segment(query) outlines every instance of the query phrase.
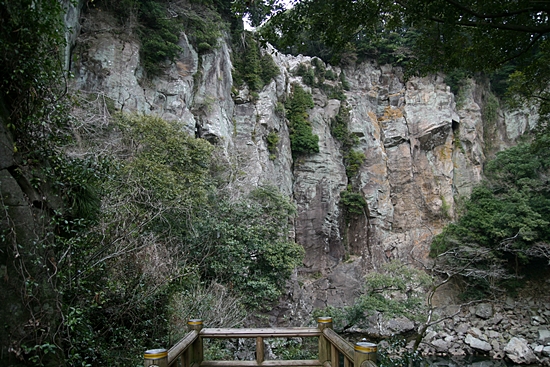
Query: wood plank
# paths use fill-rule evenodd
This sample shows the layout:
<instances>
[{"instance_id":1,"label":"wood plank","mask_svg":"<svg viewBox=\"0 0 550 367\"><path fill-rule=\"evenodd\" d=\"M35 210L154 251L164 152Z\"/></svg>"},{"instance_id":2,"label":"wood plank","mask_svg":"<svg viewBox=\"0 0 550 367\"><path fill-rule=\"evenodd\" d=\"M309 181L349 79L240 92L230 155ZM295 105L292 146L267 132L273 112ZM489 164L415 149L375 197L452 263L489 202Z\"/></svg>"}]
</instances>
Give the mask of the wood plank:
<instances>
[{"instance_id":1,"label":"wood plank","mask_svg":"<svg viewBox=\"0 0 550 367\"><path fill-rule=\"evenodd\" d=\"M240 361L236 360L230 361L217 361L212 360L210 361L203 361L200 365L200 367L255 367L259 366L276 367L323 367L322 363L318 360L269 360L259 364L255 361Z\"/></svg>"},{"instance_id":2,"label":"wood plank","mask_svg":"<svg viewBox=\"0 0 550 367\"><path fill-rule=\"evenodd\" d=\"M295 328L244 328L240 329L222 328L205 328L201 330L200 335L205 338L252 338L261 337L265 338L274 337L313 337L321 335L321 331L317 328L301 328L297 327Z\"/></svg>"},{"instance_id":3,"label":"wood plank","mask_svg":"<svg viewBox=\"0 0 550 367\"><path fill-rule=\"evenodd\" d=\"M346 357L351 361L354 361L354 350L352 346L348 342L335 332L331 329L323 329L323 334L329 341L333 345Z\"/></svg>"},{"instance_id":4,"label":"wood plank","mask_svg":"<svg viewBox=\"0 0 550 367\"><path fill-rule=\"evenodd\" d=\"M169 365L173 362L198 338L199 334L197 331L194 330L190 332L171 348L168 351L168 363Z\"/></svg>"}]
</instances>

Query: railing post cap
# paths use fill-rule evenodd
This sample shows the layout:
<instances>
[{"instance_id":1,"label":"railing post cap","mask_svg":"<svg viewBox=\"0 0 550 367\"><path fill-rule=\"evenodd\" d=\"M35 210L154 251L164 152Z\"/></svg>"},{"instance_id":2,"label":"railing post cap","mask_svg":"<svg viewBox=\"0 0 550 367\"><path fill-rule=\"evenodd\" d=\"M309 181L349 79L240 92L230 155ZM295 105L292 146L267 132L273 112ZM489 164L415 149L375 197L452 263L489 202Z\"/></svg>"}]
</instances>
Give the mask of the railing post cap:
<instances>
[{"instance_id":1,"label":"railing post cap","mask_svg":"<svg viewBox=\"0 0 550 367\"><path fill-rule=\"evenodd\" d=\"M165 349L152 349L144 352L144 359L153 360L161 359L167 357L168 353L169 352Z\"/></svg>"},{"instance_id":2,"label":"railing post cap","mask_svg":"<svg viewBox=\"0 0 550 367\"><path fill-rule=\"evenodd\" d=\"M324 316L326 317L318 317L317 320L318 323L331 323L332 321L332 317L328 317Z\"/></svg>"},{"instance_id":3,"label":"railing post cap","mask_svg":"<svg viewBox=\"0 0 550 367\"><path fill-rule=\"evenodd\" d=\"M364 341L360 341L360 342L355 343L354 350L358 352L365 353L376 353L377 351L377 344Z\"/></svg>"},{"instance_id":4,"label":"railing post cap","mask_svg":"<svg viewBox=\"0 0 550 367\"><path fill-rule=\"evenodd\" d=\"M187 323L189 325L201 325L203 324L203 320L201 319L189 319Z\"/></svg>"}]
</instances>

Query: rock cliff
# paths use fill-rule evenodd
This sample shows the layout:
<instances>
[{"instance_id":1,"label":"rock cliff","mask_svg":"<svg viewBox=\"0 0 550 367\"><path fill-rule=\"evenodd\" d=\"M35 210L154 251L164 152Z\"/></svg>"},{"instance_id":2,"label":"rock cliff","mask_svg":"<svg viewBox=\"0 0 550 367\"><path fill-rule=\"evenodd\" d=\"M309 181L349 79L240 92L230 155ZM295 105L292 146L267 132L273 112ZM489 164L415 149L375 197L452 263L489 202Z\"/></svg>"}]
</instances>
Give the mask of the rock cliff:
<instances>
[{"instance_id":1,"label":"rock cliff","mask_svg":"<svg viewBox=\"0 0 550 367\"><path fill-rule=\"evenodd\" d=\"M295 240L307 250L303 267L298 269L285 301L274 313L274 317L289 317L297 322L315 307L350 304L362 280L362 276L390 259L401 259L408 263L426 260L430 239L454 216L457 200L467 195L482 176L482 168L487 156L511 144L523 133L531 128L535 120L533 111L496 111L490 121L484 117L485 102L490 92L481 85L471 83L458 103L440 75L405 80L399 68L367 62L343 69L325 65L337 75L344 74L349 87L345 92L346 102L329 98L323 90L309 87L295 73L300 64L311 66L312 58L284 55L268 48L281 72L254 97L246 88L239 89L232 82L231 47L225 42L211 52L198 55L183 33L179 42L184 51L176 62L168 66L164 75L145 83L141 79L139 43L132 35L121 35L114 20L108 14L91 10L83 19L72 57L73 88L83 93L104 96L120 111L156 114L168 120L178 120L184 123L188 132L220 146L226 159L233 163L232 184L237 192L271 182L294 199L298 210L294 225ZM350 112L349 131L360 140L354 149L362 151L366 157L353 183L367 202L366 214L346 221L340 204L340 193L349 185L340 144L331 134L330 124L345 103ZM314 135L319 135L319 152L293 160L287 124L276 104L288 97L293 83L300 84L313 95L315 106L309 113ZM275 157L268 149L267 135L274 131L279 138Z\"/></svg>"}]
</instances>

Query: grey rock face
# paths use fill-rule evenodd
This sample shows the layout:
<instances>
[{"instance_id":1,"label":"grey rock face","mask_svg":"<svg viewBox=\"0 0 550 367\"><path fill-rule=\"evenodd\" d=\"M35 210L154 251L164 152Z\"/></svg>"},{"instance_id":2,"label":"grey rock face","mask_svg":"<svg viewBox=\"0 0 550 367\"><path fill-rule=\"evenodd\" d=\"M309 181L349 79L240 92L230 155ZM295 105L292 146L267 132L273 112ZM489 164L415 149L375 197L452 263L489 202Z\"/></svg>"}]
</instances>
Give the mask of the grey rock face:
<instances>
[{"instance_id":1,"label":"grey rock face","mask_svg":"<svg viewBox=\"0 0 550 367\"><path fill-rule=\"evenodd\" d=\"M344 73L350 87L345 93L351 119L348 128L360 141L354 148L366 156L353 183L368 203L365 215L346 222L340 204L340 194L350 183L346 174L340 143L331 135L331 121L343 105L341 101L330 99L319 89L302 85L312 92L316 106L309 112L313 133L319 136L319 153L293 159L290 147L289 131L285 118L276 112L277 103L288 97L292 83L302 83L302 79L292 74L300 63L311 65L310 57L282 55L269 48L281 72L253 99L246 88L232 92L231 48L221 39L219 48L199 56L182 33L179 43L184 51L162 76L143 84L138 41L129 37L121 38L114 32L105 31L117 26L106 14L90 11L83 24L73 59L74 87L83 93L100 94L112 100L117 110L154 114L166 119L180 121L188 133L204 138L220 147L226 160L241 174L231 183L236 195L263 184L273 184L292 197L298 209L294 224L294 239L306 249L304 264L295 277L304 286L291 292L287 303L301 305L292 311L298 319L309 317L312 306L351 304L364 275L390 260L399 259L407 263L427 260L430 241L454 215L455 197L469 195L473 186L481 179L481 169L485 159L485 147L479 87L472 82L459 109L443 77L438 75L404 81L401 69L367 62L344 70L327 65L336 74ZM513 114L500 113L497 130L507 134L495 149L501 149L533 126L533 111L527 110ZM276 154L268 151L267 134L275 132L279 138ZM310 274L319 274L329 286L324 290ZM480 310L480 318L491 318L489 310ZM340 282L351 274L356 278L352 281Z\"/></svg>"}]
</instances>

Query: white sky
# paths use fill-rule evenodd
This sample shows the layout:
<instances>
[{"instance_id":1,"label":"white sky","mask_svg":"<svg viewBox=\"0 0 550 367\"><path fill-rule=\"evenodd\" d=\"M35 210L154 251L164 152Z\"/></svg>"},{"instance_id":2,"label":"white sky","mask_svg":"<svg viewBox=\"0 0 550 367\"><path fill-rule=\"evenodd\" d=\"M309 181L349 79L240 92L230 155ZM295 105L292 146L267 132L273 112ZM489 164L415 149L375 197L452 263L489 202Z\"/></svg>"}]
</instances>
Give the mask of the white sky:
<instances>
[{"instance_id":1,"label":"white sky","mask_svg":"<svg viewBox=\"0 0 550 367\"><path fill-rule=\"evenodd\" d=\"M293 7L293 2L297 2L294 0L279 0L279 4L281 4L283 5L285 9L289 9ZM244 26L245 30L254 31L256 27L252 27L248 18L249 17L245 17L243 18Z\"/></svg>"}]
</instances>

